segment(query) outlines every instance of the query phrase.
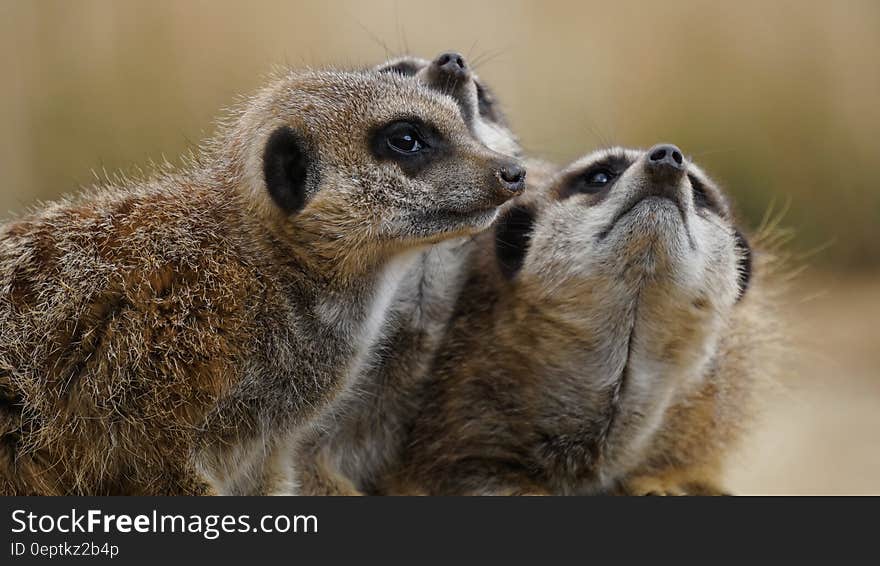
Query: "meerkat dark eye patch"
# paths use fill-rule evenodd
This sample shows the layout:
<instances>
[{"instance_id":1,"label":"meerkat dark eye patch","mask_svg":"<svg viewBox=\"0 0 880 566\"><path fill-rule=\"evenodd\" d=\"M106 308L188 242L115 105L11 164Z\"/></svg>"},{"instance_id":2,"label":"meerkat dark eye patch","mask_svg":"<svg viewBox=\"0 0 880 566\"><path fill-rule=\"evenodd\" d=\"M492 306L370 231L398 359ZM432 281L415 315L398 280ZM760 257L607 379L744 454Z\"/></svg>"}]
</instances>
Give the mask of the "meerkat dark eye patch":
<instances>
[{"instance_id":1,"label":"meerkat dark eye patch","mask_svg":"<svg viewBox=\"0 0 880 566\"><path fill-rule=\"evenodd\" d=\"M533 212L528 207L517 206L512 208L497 222L495 232L495 244L496 256L500 270L506 278L511 279L518 273L522 266L530 243L535 220Z\"/></svg>"},{"instance_id":2,"label":"meerkat dark eye patch","mask_svg":"<svg viewBox=\"0 0 880 566\"><path fill-rule=\"evenodd\" d=\"M594 167L589 170L583 175L579 177L578 191L591 194L599 192L609 186L616 179L618 175L609 169L602 167Z\"/></svg>"},{"instance_id":3,"label":"meerkat dark eye patch","mask_svg":"<svg viewBox=\"0 0 880 566\"><path fill-rule=\"evenodd\" d=\"M506 118L500 109L492 92L477 79L475 85L477 94L478 108L479 114L486 120L502 126L507 126Z\"/></svg>"},{"instance_id":4,"label":"meerkat dark eye patch","mask_svg":"<svg viewBox=\"0 0 880 566\"><path fill-rule=\"evenodd\" d=\"M694 176L689 174L688 178L692 187L694 203L697 208L709 208L711 205L707 191L703 183Z\"/></svg>"},{"instance_id":5,"label":"meerkat dark eye patch","mask_svg":"<svg viewBox=\"0 0 880 566\"><path fill-rule=\"evenodd\" d=\"M578 194L585 194L598 195L607 193L630 164L624 157L612 156L592 164L584 169L571 174L562 181L558 194L561 200Z\"/></svg>"},{"instance_id":6,"label":"meerkat dark eye patch","mask_svg":"<svg viewBox=\"0 0 880 566\"><path fill-rule=\"evenodd\" d=\"M441 153L446 146L444 139L437 129L416 118L395 121L380 127L373 131L370 137L370 148L374 156L381 161L395 161L407 175L414 176L423 168Z\"/></svg>"},{"instance_id":7,"label":"meerkat dark eye patch","mask_svg":"<svg viewBox=\"0 0 880 566\"><path fill-rule=\"evenodd\" d=\"M739 255L737 266L739 292L737 298L737 302L741 299L749 286L752 275L753 265L752 250L745 236L737 229L734 234L736 248Z\"/></svg>"},{"instance_id":8,"label":"meerkat dark eye patch","mask_svg":"<svg viewBox=\"0 0 880 566\"><path fill-rule=\"evenodd\" d=\"M292 128L285 126L277 129L270 135L265 147L263 157L263 169L266 185L270 195L276 204L285 211L290 214L301 210L305 202L309 163L308 153L304 143Z\"/></svg>"},{"instance_id":9,"label":"meerkat dark eye patch","mask_svg":"<svg viewBox=\"0 0 880 566\"><path fill-rule=\"evenodd\" d=\"M708 209L720 214L721 210L720 205L702 181L692 174L688 174L688 179L692 187L694 204L697 209Z\"/></svg>"}]
</instances>

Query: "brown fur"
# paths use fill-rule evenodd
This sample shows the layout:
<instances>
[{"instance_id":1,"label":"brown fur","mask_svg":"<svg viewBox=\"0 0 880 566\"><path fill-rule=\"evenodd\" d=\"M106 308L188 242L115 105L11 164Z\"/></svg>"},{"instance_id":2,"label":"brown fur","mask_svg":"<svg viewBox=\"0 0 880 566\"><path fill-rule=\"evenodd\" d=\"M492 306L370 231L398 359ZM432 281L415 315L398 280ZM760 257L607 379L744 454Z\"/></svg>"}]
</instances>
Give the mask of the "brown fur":
<instances>
[{"instance_id":1,"label":"brown fur","mask_svg":"<svg viewBox=\"0 0 880 566\"><path fill-rule=\"evenodd\" d=\"M326 71L283 74L247 102L182 172L160 172L144 181L125 181L41 208L0 228L0 494L195 494L284 492L289 463L283 438L317 416L346 387L374 339L384 311L380 299L395 282L391 267L417 247L476 231L488 223L473 216L437 221L433 210L482 211L503 201L494 176L503 159L473 141L453 102L398 77ZM377 161L368 152L368 137L376 126L415 115L435 125L448 142L447 155L414 175L405 175L395 164ZM305 206L291 215L277 207L268 194L262 172L263 147L270 133L279 126L289 126L305 139L310 165Z\"/></svg>"},{"instance_id":2,"label":"brown fur","mask_svg":"<svg viewBox=\"0 0 880 566\"><path fill-rule=\"evenodd\" d=\"M610 492L631 495L720 495L728 493L724 480L727 461L754 425L768 395L772 395L786 359L785 329L781 312L787 280L790 274L772 229L757 233L753 242L758 255L752 286L732 313L731 321L716 354L717 363L701 386L683 395L667 411L664 424L655 436L640 465L614 486Z\"/></svg>"}]
</instances>

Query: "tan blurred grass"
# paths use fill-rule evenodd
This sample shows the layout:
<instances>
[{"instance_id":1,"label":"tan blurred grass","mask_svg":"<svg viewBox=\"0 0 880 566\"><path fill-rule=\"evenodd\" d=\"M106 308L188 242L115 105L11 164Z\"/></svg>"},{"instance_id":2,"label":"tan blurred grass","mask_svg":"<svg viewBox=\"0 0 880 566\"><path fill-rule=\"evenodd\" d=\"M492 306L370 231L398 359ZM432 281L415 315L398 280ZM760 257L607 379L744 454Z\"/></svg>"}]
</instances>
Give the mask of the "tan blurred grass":
<instances>
[{"instance_id":1,"label":"tan blurred grass","mask_svg":"<svg viewBox=\"0 0 880 566\"><path fill-rule=\"evenodd\" d=\"M812 273L801 278L792 291L793 307L787 312L792 324L791 342L795 345L795 356L778 393L769 400L765 417L734 462L729 478L731 486L736 493L779 494L880 494L880 351L876 329L880 314L880 277L863 275L859 277Z\"/></svg>"},{"instance_id":2,"label":"tan blurred grass","mask_svg":"<svg viewBox=\"0 0 880 566\"><path fill-rule=\"evenodd\" d=\"M817 260L854 268L880 264L880 239L875 237L880 198L874 166L880 154L880 64L880 3L871 0L759 2L754 0L732 3L672 0L650 4L628 0L612 2L445 1L316 2L84 1L79 2L3 0L0 6L0 73L5 87L0 91L0 169L5 174L0 211L20 210L38 198L51 198L91 180L91 170L128 168L167 156L172 159L211 130L211 119L239 93L253 89L273 64L354 66L375 63L391 51L429 55L451 47L484 60L479 70L497 89L528 149L563 162L600 144L617 143L646 146L663 139L680 145L729 186L748 222L754 223L771 200L792 198L790 221L799 231L798 245L805 249L833 240L835 244Z\"/></svg>"}]
</instances>

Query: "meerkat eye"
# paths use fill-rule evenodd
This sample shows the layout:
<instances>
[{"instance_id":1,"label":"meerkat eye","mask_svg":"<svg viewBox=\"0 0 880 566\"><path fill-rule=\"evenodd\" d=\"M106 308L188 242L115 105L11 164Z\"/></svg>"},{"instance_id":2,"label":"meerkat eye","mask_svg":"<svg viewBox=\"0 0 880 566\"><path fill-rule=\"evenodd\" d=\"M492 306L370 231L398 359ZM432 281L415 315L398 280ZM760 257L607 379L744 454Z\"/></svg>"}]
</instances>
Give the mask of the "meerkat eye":
<instances>
[{"instance_id":1,"label":"meerkat eye","mask_svg":"<svg viewBox=\"0 0 880 566\"><path fill-rule=\"evenodd\" d=\"M609 169L605 168L597 168L587 172L582 178L581 192L593 193L598 192L610 184L617 176L616 174Z\"/></svg>"},{"instance_id":2,"label":"meerkat eye","mask_svg":"<svg viewBox=\"0 0 880 566\"><path fill-rule=\"evenodd\" d=\"M419 152L425 147L425 143L414 126L406 123L398 124L387 132L386 141L388 147L397 152L403 154L414 154Z\"/></svg>"},{"instance_id":3,"label":"meerkat eye","mask_svg":"<svg viewBox=\"0 0 880 566\"><path fill-rule=\"evenodd\" d=\"M418 151L422 148L422 144L415 134L405 133L394 137L390 137L388 141L389 145L394 149L403 153L413 153Z\"/></svg>"},{"instance_id":4,"label":"meerkat eye","mask_svg":"<svg viewBox=\"0 0 880 566\"><path fill-rule=\"evenodd\" d=\"M604 171L598 171L593 173L588 177L587 182L588 185L597 186L603 186L607 184L611 180L611 176L608 172Z\"/></svg>"},{"instance_id":5,"label":"meerkat eye","mask_svg":"<svg viewBox=\"0 0 880 566\"><path fill-rule=\"evenodd\" d=\"M559 198L566 198L578 194L598 195L608 191L626 167L622 165L618 170L617 163L610 163L606 160L592 166L582 172L573 173L559 189Z\"/></svg>"},{"instance_id":6,"label":"meerkat eye","mask_svg":"<svg viewBox=\"0 0 880 566\"><path fill-rule=\"evenodd\" d=\"M422 168L434 162L435 158L448 150L449 146L445 138L439 130L430 123L424 121L417 117L413 117L392 122L379 127L371 133L369 140L370 149L375 157L381 161L392 161L402 168L407 175L415 175Z\"/></svg>"}]
</instances>

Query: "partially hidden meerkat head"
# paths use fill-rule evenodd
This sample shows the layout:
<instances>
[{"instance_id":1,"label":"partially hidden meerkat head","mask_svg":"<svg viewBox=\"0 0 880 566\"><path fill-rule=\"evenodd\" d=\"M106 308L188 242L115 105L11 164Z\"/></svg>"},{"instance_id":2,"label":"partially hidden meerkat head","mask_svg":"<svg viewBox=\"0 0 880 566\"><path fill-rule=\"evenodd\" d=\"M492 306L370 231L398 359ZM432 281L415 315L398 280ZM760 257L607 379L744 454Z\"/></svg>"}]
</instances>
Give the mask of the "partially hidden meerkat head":
<instances>
[{"instance_id":1,"label":"partially hidden meerkat head","mask_svg":"<svg viewBox=\"0 0 880 566\"><path fill-rule=\"evenodd\" d=\"M549 240L542 240L536 229L533 251L563 256L570 276L582 275L590 279L612 278L627 284L618 292L623 294L654 286L672 293L711 294L707 299L712 305L723 310L731 307L747 288L750 275L750 252L746 240L734 225L727 199L716 185L674 145L660 144L647 151L616 149L598 151L576 162L557 176L549 193L556 204L548 208L542 224L554 219L555 224Z\"/></svg>"},{"instance_id":2,"label":"partially hidden meerkat head","mask_svg":"<svg viewBox=\"0 0 880 566\"><path fill-rule=\"evenodd\" d=\"M521 150L518 139L511 130L494 93L476 74L463 55L452 50L440 54L431 61L413 56L404 56L389 60L374 68L381 73L392 73L410 77L436 91L453 98L458 105L463 118L477 139L493 150L506 155L521 157Z\"/></svg>"},{"instance_id":3,"label":"partially hidden meerkat head","mask_svg":"<svg viewBox=\"0 0 880 566\"><path fill-rule=\"evenodd\" d=\"M289 237L323 247L326 258L357 257L364 262L370 255L410 245L426 244L487 228L496 217L498 206L523 190L525 171L516 160L490 150L474 138L454 101L400 75L364 72L307 71L284 74L250 100L222 138L228 163L222 170L238 168L239 182L249 200L284 229Z\"/></svg>"},{"instance_id":4,"label":"partially hidden meerkat head","mask_svg":"<svg viewBox=\"0 0 880 566\"><path fill-rule=\"evenodd\" d=\"M545 195L551 201L534 213L529 207L513 207L496 228L497 254L501 269L522 298L522 308L542 312L547 321L533 338L537 357L544 356L552 372L528 386L539 417L536 425L547 439L544 456L564 467L571 465L573 445L580 445L585 460L578 469L599 479L633 465L642 447L661 424L665 410L676 397L708 376L731 313L747 290L751 274L751 248L734 223L727 200L718 187L674 145L662 144L645 151L616 148L598 151L580 159L557 175Z\"/></svg>"}]
</instances>

